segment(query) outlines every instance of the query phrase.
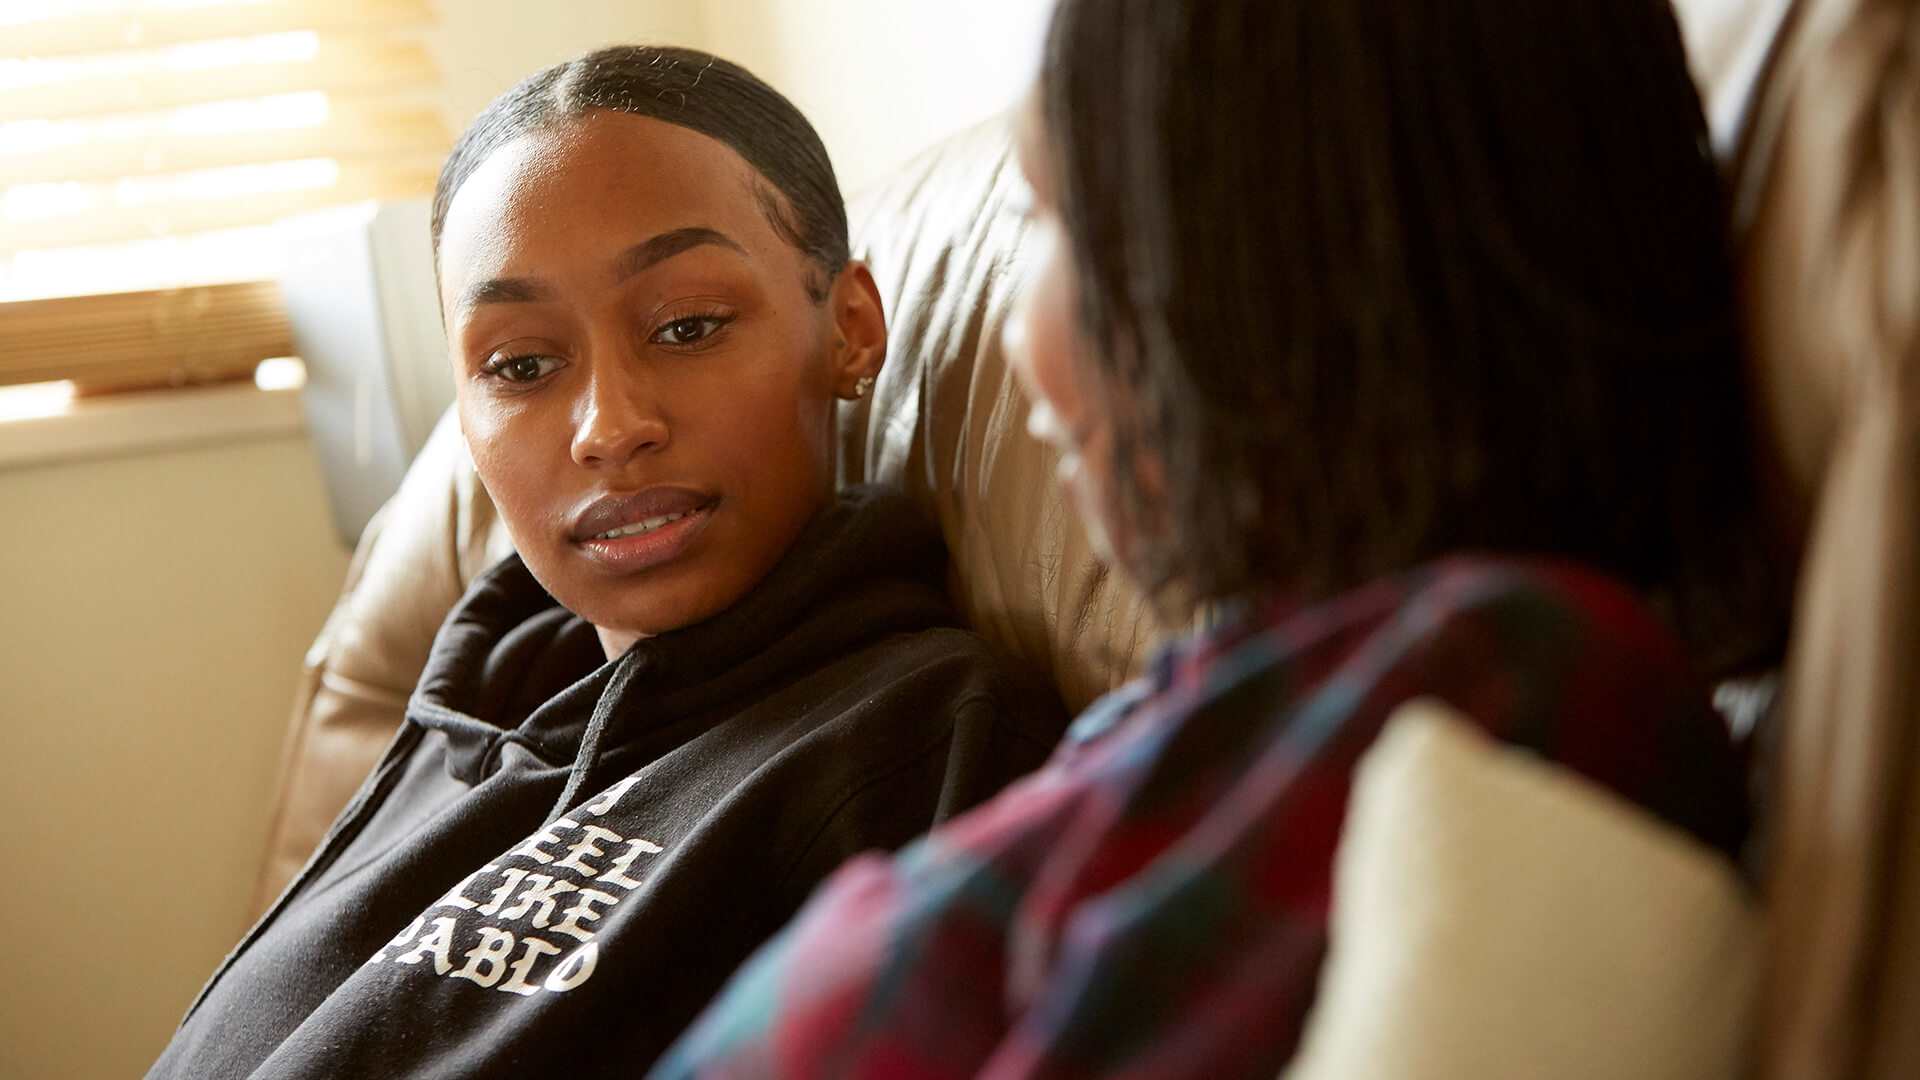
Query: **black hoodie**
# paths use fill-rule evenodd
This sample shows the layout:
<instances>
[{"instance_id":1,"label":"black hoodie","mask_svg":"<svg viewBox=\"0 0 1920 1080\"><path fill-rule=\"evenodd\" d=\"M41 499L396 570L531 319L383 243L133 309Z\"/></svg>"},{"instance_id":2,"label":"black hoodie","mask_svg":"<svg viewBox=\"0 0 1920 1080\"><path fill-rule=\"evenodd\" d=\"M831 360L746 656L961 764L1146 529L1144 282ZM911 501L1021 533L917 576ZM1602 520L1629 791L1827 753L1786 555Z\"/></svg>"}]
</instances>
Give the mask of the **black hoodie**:
<instances>
[{"instance_id":1,"label":"black hoodie","mask_svg":"<svg viewBox=\"0 0 1920 1080\"><path fill-rule=\"evenodd\" d=\"M849 493L814 521L776 569L749 596L711 620L647 640L608 663L593 628L558 605L514 557L481 576L443 626L399 736L301 875L216 973L151 1071L152 1077L598 1076L642 1073L753 949L797 909L815 884L853 852L898 846L1041 763L1065 722L1054 699L1017 687L945 603L940 538L903 497L867 488Z\"/></svg>"}]
</instances>

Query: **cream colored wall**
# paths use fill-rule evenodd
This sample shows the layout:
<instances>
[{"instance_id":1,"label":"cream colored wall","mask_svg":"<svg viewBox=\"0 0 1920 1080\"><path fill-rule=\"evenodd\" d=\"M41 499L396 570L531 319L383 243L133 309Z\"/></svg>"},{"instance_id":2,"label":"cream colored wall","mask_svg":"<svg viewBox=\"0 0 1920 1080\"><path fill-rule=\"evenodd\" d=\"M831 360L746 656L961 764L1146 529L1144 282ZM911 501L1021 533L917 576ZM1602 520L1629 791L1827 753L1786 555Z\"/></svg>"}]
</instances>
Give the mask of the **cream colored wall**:
<instances>
[{"instance_id":1,"label":"cream colored wall","mask_svg":"<svg viewBox=\"0 0 1920 1080\"><path fill-rule=\"evenodd\" d=\"M1052 0L703 0L700 46L748 66L791 98L821 131L846 191L853 194L940 137L1011 106L1024 94L1034 72Z\"/></svg>"},{"instance_id":2,"label":"cream colored wall","mask_svg":"<svg viewBox=\"0 0 1920 1080\"><path fill-rule=\"evenodd\" d=\"M248 894L264 841L268 799L302 654L325 616L345 569L307 439L283 437L175 451L0 471L0 754L7 778L0 788L0 865L7 866L0 954L0 1076L70 1078L139 1076L153 1059L197 987L246 927Z\"/></svg>"},{"instance_id":3,"label":"cream colored wall","mask_svg":"<svg viewBox=\"0 0 1920 1080\"><path fill-rule=\"evenodd\" d=\"M611 42L678 44L702 48L741 63L788 95L821 131L847 192L855 192L939 137L1005 109L1021 96L1031 79L1052 0L705 0L671 3L636 0L561 0L530 5L522 0L443 0L444 24L436 43L446 80L450 122L463 127L492 97L541 67Z\"/></svg>"},{"instance_id":4,"label":"cream colored wall","mask_svg":"<svg viewBox=\"0 0 1920 1080\"><path fill-rule=\"evenodd\" d=\"M488 101L536 70L606 44L631 43L699 45L701 37L701 2L649 0L441 0L441 24L434 44L445 82L448 116L453 126L462 128Z\"/></svg>"}]
</instances>

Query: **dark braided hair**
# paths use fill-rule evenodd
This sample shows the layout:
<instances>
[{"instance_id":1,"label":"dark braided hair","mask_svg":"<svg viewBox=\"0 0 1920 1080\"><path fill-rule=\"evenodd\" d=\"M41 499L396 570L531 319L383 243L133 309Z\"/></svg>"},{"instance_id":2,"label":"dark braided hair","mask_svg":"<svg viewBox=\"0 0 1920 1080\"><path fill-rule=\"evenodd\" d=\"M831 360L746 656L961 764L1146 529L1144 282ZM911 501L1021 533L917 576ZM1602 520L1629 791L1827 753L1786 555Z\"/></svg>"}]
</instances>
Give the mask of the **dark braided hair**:
<instances>
[{"instance_id":1,"label":"dark braided hair","mask_svg":"<svg viewBox=\"0 0 1920 1080\"><path fill-rule=\"evenodd\" d=\"M1122 508L1148 543L1143 576L1208 600L1277 587L1320 596L1458 549L1531 552L1583 560L1668 600L1679 625L1715 662L1778 644L1777 594L1763 549L1723 194L1674 17L1664 0L1061 0L1050 36L1040 95L1067 230L1081 278L1083 315L1106 386L1122 464L1150 446L1167 470L1166 497L1146 499L1121 465Z\"/></svg>"},{"instance_id":2,"label":"dark braided hair","mask_svg":"<svg viewBox=\"0 0 1920 1080\"><path fill-rule=\"evenodd\" d=\"M829 157L816 131L790 101L745 69L701 51L674 47L618 46L601 49L534 74L492 101L463 133L441 170L432 204L431 238L436 260L449 203L467 179L496 149L530 132L603 110L649 117L698 132L731 147L772 187L758 190L762 206L776 232L807 255L829 282L849 260L848 222L844 203ZM808 283L816 301L825 298L825 285L818 280Z\"/></svg>"}]
</instances>

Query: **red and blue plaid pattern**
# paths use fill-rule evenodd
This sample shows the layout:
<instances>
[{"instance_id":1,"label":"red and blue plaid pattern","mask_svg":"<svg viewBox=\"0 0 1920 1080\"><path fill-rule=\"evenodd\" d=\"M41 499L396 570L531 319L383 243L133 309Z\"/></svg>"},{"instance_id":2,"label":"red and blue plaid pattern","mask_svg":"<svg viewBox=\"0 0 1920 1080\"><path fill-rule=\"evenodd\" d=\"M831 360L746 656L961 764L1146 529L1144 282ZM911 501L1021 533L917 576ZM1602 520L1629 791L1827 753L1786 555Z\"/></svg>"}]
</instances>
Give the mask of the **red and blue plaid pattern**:
<instances>
[{"instance_id":1,"label":"red and blue plaid pattern","mask_svg":"<svg viewBox=\"0 0 1920 1080\"><path fill-rule=\"evenodd\" d=\"M764 948L656 1069L656 1076L924 1077L1276 1076L1296 1048L1326 950L1333 860L1355 765L1396 707L1417 696L1440 697L1498 738L1558 762L1730 854L1745 834L1743 765L1678 644L1626 588L1566 564L1454 559L1301 612L1276 604L1159 655L1149 676L1090 708L1045 768L891 858L865 856L840 869L785 931Z\"/></svg>"}]
</instances>

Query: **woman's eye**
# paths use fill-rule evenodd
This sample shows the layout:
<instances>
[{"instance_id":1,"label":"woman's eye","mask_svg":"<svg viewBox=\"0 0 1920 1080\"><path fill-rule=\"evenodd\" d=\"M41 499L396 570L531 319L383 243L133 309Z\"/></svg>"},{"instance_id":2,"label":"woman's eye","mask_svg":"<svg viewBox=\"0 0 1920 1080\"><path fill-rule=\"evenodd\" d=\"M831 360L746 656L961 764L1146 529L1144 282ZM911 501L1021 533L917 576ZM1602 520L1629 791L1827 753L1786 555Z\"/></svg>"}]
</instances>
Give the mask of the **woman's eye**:
<instances>
[{"instance_id":1,"label":"woman's eye","mask_svg":"<svg viewBox=\"0 0 1920 1080\"><path fill-rule=\"evenodd\" d=\"M483 369L486 374L496 376L512 383L533 383L561 366L561 361L554 357L532 354L515 356L497 357L489 361Z\"/></svg>"},{"instance_id":2,"label":"woman's eye","mask_svg":"<svg viewBox=\"0 0 1920 1080\"><path fill-rule=\"evenodd\" d=\"M664 324L651 336L651 341L657 344L680 346L696 344L708 338L729 321L721 316L709 315L681 317Z\"/></svg>"}]
</instances>

